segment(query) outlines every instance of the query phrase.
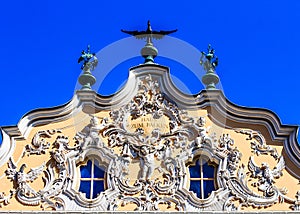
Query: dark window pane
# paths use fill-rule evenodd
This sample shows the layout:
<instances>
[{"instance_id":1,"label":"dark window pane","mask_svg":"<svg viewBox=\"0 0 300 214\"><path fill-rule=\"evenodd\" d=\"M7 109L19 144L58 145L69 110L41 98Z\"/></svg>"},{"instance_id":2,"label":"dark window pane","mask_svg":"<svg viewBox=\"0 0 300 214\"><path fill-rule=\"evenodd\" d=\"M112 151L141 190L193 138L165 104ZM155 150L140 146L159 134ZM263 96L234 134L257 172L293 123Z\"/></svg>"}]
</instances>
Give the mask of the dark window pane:
<instances>
[{"instance_id":1,"label":"dark window pane","mask_svg":"<svg viewBox=\"0 0 300 214\"><path fill-rule=\"evenodd\" d=\"M104 191L104 182L102 181L94 181L93 186L93 196L91 197L96 198L99 194L99 193Z\"/></svg>"},{"instance_id":2,"label":"dark window pane","mask_svg":"<svg viewBox=\"0 0 300 214\"><path fill-rule=\"evenodd\" d=\"M81 174L81 178L91 178L91 171L92 163L90 160L86 163L88 164L80 167Z\"/></svg>"},{"instance_id":3,"label":"dark window pane","mask_svg":"<svg viewBox=\"0 0 300 214\"><path fill-rule=\"evenodd\" d=\"M214 178L214 174L215 168L213 166L209 165L208 165L207 161L204 165L203 163L203 178Z\"/></svg>"},{"instance_id":4,"label":"dark window pane","mask_svg":"<svg viewBox=\"0 0 300 214\"><path fill-rule=\"evenodd\" d=\"M94 159L94 165L100 166L99 165L99 163L97 159Z\"/></svg>"},{"instance_id":5,"label":"dark window pane","mask_svg":"<svg viewBox=\"0 0 300 214\"><path fill-rule=\"evenodd\" d=\"M191 178L200 178L200 167L199 160L197 161L195 166L191 166L189 167L190 175Z\"/></svg>"},{"instance_id":6,"label":"dark window pane","mask_svg":"<svg viewBox=\"0 0 300 214\"><path fill-rule=\"evenodd\" d=\"M100 166L95 164L94 169L94 178L104 178L104 174L105 172L99 167Z\"/></svg>"},{"instance_id":7,"label":"dark window pane","mask_svg":"<svg viewBox=\"0 0 300 214\"><path fill-rule=\"evenodd\" d=\"M195 194L196 192L197 197L200 198L201 198L201 192L200 185L200 181L191 181L190 186L190 190L194 192Z\"/></svg>"},{"instance_id":8,"label":"dark window pane","mask_svg":"<svg viewBox=\"0 0 300 214\"><path fill-rule=\"evenodd\" d=\"M214 183L214 181L212 180L204 180L203 182L204 194L204 198L207 198L210 194L211 192L215 190Z\"/></svg>"},{"instance_id":9,"label":"dark window pane","mask_svg":"<svg viewBox=\"0 0 300 214\"><path fill-rule=\"evenodd\" d=\"M80 185L79 191L83 193L86 193L86 198L90 199L91 183L91 181L82 181L81 180Z\"/></svg>"}]
</instances>

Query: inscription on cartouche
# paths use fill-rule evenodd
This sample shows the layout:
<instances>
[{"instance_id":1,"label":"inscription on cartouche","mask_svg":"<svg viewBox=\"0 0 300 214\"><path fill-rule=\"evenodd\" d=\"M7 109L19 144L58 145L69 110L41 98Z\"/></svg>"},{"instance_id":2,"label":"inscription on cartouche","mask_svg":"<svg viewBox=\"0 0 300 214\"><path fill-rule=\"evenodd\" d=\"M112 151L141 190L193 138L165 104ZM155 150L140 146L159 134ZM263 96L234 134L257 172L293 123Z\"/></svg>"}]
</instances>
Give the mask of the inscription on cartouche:
<instances>
[{"instance_id":1,"label":"inscription on cartouche","mask_svg":"<svg viewBox=\"0 0 300 214\"><path fill-rule=\"evenodd\" d=\"M146 116L133 120L128 119L127 128L129 131L134 132L136 129L141 128L144 130L146 135L150 133L154 129L158 129L162 132L168 132L169 130L169 119L166 117L162 117L158 119L151 118L153 117L151 116Z\"/></svg>"}]
</instances>

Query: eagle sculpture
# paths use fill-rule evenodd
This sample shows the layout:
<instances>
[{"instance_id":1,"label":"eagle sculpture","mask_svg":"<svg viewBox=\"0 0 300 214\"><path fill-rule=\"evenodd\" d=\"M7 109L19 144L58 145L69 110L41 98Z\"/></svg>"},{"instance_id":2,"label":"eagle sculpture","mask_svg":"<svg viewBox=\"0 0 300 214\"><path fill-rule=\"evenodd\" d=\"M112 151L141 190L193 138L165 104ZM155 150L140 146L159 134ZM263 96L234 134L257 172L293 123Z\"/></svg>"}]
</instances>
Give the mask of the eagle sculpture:
<instances>
[{"instance_id":1,"label":"eagle sculpture","mask_svg":"<svg viewBox=\"0 0 300 214\"><path fill-rule=\"evenodd\" d=\"M150 21L148 19L147 25L147 29L144 31L137 31L139 30L132 31L122 30L121 28L121 31L130 35L134 36L138 39L142 39L146 38L148 43L149 42L152 43L152 39L161 39L166 35L173 33L177 31L177 29L168 31L163 30L157 31L153 31L151 27Z\"/></svg>"},{"instance_id":2,"label":"eagle sculpture","mask_svg":"<svg viewBox=\"0 0 300 214\"><path fill-rule=\"evenodd\" d=\"M36 168L31 168L29 172L27 173L24 172L24 171L27 166L26 164L22 164L19 170L17 170L17 167L11 157L8 162L8 168L5 172L8 178L10 179L17 184L17 191L22 191L22 193L28 195L32 195L30 194L36 195L36 191L35 191L30 187L28 183L33 181L38 178L41 173L42 173L45 166L45 163L44 163L40 166Z\"/></svg>"},{"instance_id":3,"label":"eagle sculpture","mask_svg":"<svg viewBox=\"0 0 300 214\"><path fill-rule=\"evenodd\" d=\"M285 162L283 157L281 156L276 166L272 169L270 167L267 163L262 163L261 166L257 166L254 161L252 156L251 155L248 165L249 170L251 173L251 177L256 178L258 178L258 182L255 183L254 186L258 186L258 190L265 191L276 182L273 180L279 178L283 175L282 171L285 167Z\"/></svg>"},{"instance_id":4,"label":"eagle sculpture","mask_svg":"<svg viewBox=\"0 0 300 214\"><path fill-rule=\"evenodd\" d=\"M86 67L92 70L94 70L98 63L98 60L96 56L96 53L91 53L90 49L90 45L87 46L87 51L83 50L82 49L81 55L78 59L78 64L83 63L81 67L81 69L84 69Z\"/></svg>"}]
</instances>

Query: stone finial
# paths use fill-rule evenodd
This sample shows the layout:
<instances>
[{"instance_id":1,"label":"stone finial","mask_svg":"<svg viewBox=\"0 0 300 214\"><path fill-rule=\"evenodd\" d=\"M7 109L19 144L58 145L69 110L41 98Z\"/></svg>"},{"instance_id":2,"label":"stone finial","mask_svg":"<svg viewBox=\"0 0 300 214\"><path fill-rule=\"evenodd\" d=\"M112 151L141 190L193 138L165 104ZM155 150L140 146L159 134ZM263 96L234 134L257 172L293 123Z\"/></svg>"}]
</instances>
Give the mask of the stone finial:
<instances>
[{"instance_id":1,"label":"stone finial","mask_svg":"<svg viewBox=\"0 0 300 214\"><path fill-rule=\"evenodd\" d=\"M206 85L206 89L210 90L211 89L216 89L216 85L219 81L219 77L218 76L215 72L215 70L218 64L218 58L215 54L215 51L212 47L211 49L211 45L209 44L207 49L207 53L206 53L202 51L201 53L200 64L203 66L206 73L202 78L202 82Z\"/></svg>"}]
</instances>

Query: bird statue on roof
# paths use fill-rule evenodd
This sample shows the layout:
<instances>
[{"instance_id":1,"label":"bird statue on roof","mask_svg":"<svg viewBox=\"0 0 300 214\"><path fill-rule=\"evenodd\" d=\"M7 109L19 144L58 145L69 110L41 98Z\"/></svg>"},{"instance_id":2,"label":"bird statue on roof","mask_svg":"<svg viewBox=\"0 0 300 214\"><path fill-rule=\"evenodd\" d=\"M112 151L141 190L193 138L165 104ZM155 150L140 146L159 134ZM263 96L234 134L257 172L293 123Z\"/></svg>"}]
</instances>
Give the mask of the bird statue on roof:
<instances>
[{"instance_id":1,"label":"bird statue on roof","mask_svg":"<svg viewBox=\"0 0 300 214\"><path fill-rule=\"evenodd\" d=\"M206 71L210 69L211 66L214 70L218 65L218 60L219 62L218 58L215 54L215 49L212 48L210 44L209 44L207 49L207 53L206 54L203 50L201 53L202 55L200 59L200 64L202 65L203 63ZM205 57L207 61L205 63L203 59L203 58Z\"/></svg>"},{"instance_id":2,"label":"bird statue on roof","mask_svg":"<svg viewBox=\"0 0 300 214\"><path fill-rule=\"evenodd\" d=\"M201 51L200 65L202 65L206 73L207 74L203 75L202 80L203 84L206 85L206 89L216 89L216 85L219 81L219 77L218 76L215 72L217 65L218 67L219 60L217 56L215 54L215 49L212 48L210 44L209 44L207 49L207 53L206 53L203 51Z\"/></svg>"},{"instance_id":3,"label":"bird statue on roof","mask_svg":"<svg viewBox=\"0 0 300 214\"><path fill-rule=\"evenodd\" d=\"M150 22L150 20L148 20L147 25L147 29L144 31L137 31L139 30L132 31L122 30L121 28L121 31L130 35L134 36L138 39L142 39L146 38L147 39L147 43L152 43L152 39L161 39L166 35L168 35L177 31L177 29L168 31L163 30L157 31L153 31Z\"/></svg>"},{"instance_id":4,"label":"bird statue on roof","mask_svg":"<svg viewBox=\"0 0 300 214\"><path fill-rule=\"evenodd\" d=\"M145 64L150 63L154 63L154 59L157 55L158 54L158 50L153 46L152 40L155 39L161 39L166 35L168 35L177 31L177 29L168 31L163 30L157 31L153 31L149 20L148 19L147 28L147 29L143 31L137 31L139 30L132 31L122 30L121 28L121 31L125 33L133 36L138 39L146 39L146 44L141 50L141 54L145 59Z\"/></svg>"},{"instance_id":5,"label":"bird statue on roof","mask_svg":"<svg viewBox=\"0 0 300 214\"><path fill-rule=\"evenodd\" d=\"M82 61L83 63L81 67L81 69L88 69L88 68L92 70L94 70L94 69L97 65L98 64L98 60L95 53L91 53L90 49L90 45L87 46L87 51L83 50L82 49L81 55L78 60L79 65Z\"/></svg>"}]
</instances>

